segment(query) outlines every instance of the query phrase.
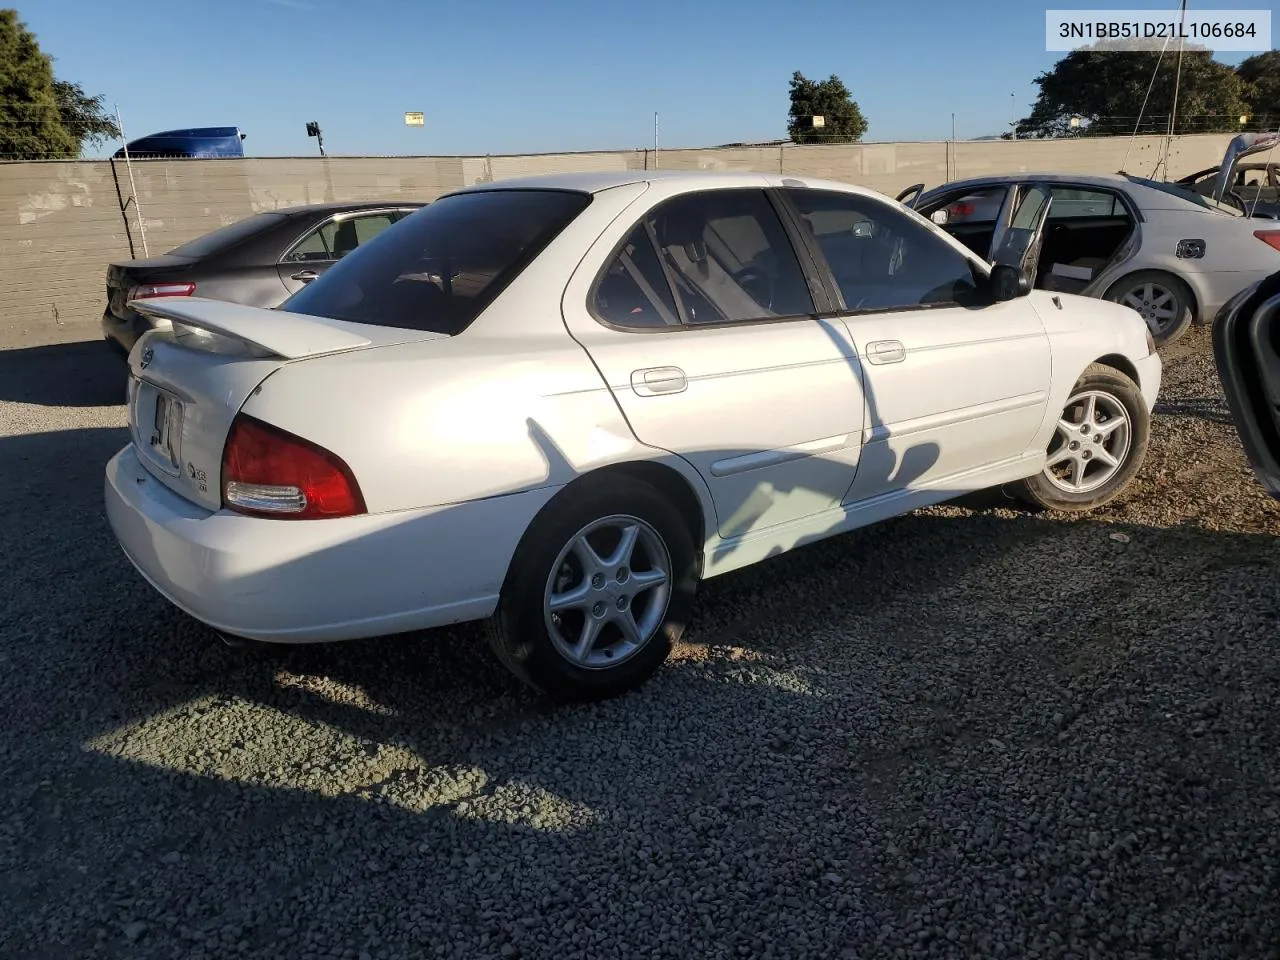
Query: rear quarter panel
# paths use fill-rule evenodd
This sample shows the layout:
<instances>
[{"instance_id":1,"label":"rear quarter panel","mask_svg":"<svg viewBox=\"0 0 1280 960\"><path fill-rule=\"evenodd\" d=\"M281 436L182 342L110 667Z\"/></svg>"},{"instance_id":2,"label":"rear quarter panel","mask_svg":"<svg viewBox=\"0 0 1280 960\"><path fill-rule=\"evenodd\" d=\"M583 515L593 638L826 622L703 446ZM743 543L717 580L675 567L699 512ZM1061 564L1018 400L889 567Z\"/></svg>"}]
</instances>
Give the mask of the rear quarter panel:
<instances>
[{"instance_id":1,"label":"rear quarter panel","mask_svg":"<svg viewBox=\"0 0 1280 960\"><path fill-rule=\"evenodd\" d=\"M360 351L288 364L267 379L243 407L245 412L313 441L342 457L356 475L370 512L397 511L462 502L566 484L582 474L613 463L650 459L675 460L637 442L588 355L566 337L533 337L505 343L499 354L486 339L461 337Z\"/></svg>"},{"instance_id":2,"label":"rear quarter panel","mask_svg":"<svg viewBox=\"0 0 1280 960\"><path fill-rule=\"evenodd\" d=\"M1280 268L1280 254L1254 236L1254 230L1266 227L1264 222L1231 217L1208 211L1161 209L1143 209L1142 248L1106 285L1127 274L1140 270L1160 270L1179 276L1190 286L1195 297L1198 320L1209 320L1226 300L1249 284ZM1176 254L1178 242L1184 239L1205 240L1205 257L1198 259L1179 258Z\"/></svg>"}]
</instances>

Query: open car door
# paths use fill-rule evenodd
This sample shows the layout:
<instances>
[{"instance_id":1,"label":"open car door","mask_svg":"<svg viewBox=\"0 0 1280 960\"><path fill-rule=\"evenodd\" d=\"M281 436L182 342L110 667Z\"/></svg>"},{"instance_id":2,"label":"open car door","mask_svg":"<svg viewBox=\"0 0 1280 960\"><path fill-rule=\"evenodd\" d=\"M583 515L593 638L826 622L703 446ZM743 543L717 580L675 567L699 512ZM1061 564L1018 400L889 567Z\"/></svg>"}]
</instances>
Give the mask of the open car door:
<instances>
[{"instance_id":1,"label":"open car door","mask_svg":"<svg viewBox=\"0 0 1280 960\"><path fill-rule=\"evenodd\" d=\"M1051 190L1045 183L1020 184L1015 191L1011 191L1001 209L991 244L990 263L1011 266L1022 270L1031 286L1035 285L1038 263L1043 241L1043 232L1052 202Z\"/></svg>"},{"instance_id":2,"label":"open car door","mask_svg":"<svg viewBox=\"0 0 1280 960\"><path fill-rule=\"evenodd\" d=\"M1216 365L1227 403L1248 459L1261 484L1273 498L1280 499L1280 271L1234 296L1220 311L1213 325L1213 342Z\"/></svg>"}]
</instances>

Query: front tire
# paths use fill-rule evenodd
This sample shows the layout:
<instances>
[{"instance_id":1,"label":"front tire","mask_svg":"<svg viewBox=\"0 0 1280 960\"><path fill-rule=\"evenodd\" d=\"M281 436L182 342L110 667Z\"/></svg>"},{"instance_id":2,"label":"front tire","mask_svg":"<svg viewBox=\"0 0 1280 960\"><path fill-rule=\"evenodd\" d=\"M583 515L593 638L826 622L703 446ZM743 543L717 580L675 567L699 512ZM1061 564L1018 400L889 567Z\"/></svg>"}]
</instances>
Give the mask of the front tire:
<instances>
[{"instance_id":1,"label":"front tire","mask_svg":"<svg viewBox=\"0 0 1280 960\"><path fill-rule=\"evenodd\" d=\"M696 588L697 568L694 539L681 513L655 488L630 476L612 474L588 477L562 493L536 517L516 550L497 610L487 626L491 646L505 666L525 683L556 700L590 701L608 698L638 687L660 668L684 630Z\"/></svg>"},{"instance_id":2,"label":"front tire","mask_svg":"<svg viewBox=\"0 0 1280 960\"><path fill-rule=\"evenodd\" d=\"M1034 506L1061 511L1076 512L1092 510L1114 499L1129 485L1145 458L1150 436L1150 414L1135 382L1119 370L1100 364L1091 364L1073 388L1046 453L1045 469L1020 484L1017 493Z\"/></svg>"},{"instance_id":3,"label":"front tire","mask_svg":"<svg viewBox=\"0 0 1280 960\"><path fill-rule=\"evenodd\" d=\"M1127 306L1139 313L1147 324L1158 347L1173 343L1184 335L1192 322L1194 314L1194 298L1186 284L1175 276L1159 271L1139 271L1120 279L1107 290L1104 299Z\"/></svg>"}]
</instances>

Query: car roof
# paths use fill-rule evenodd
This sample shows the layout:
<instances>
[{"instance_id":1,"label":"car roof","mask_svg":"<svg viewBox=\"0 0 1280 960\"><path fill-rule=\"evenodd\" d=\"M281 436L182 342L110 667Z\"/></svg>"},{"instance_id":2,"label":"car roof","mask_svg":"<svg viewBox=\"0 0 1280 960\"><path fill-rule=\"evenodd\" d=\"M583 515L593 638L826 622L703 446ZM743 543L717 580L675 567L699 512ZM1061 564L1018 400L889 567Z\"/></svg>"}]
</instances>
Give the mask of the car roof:
<instances>
[{"instance_id":1,"label":"car roof","mask_svg":"<svg viewBox=\"0 0 1280 960\"><path fill-rule=\"evenodd\" d=\"M277 214L290 217L317 214L325 214L372 209L418 207L426 205L427 201L415 200L401 198L393 199L319 203L313 204L306 204L260 211L259 212Z\"/></svg>"},{"instance_id":2,"label":"car roof","mask_svg":"<svg viewBox=\"0 0 1280 960\"><path fill-rule=\"evenodd\" d=\"M710 187L780 187L787 186L835 190L884 197L875 191L846 182L819 178L745 171L620 170L616 171L583 171L535 175L474 184L452 192L463 193L500 190L541 189L597 193L617 187L641 183L661 183L674 188L703 189Z\"/></svg>"},{"instance_id":3,"label":"car roof","mask_svg":"<svg viewBox=\"0 0 1280 960\"><path fill-rule=\"evenodd\" d=\"M1037 172L1031 171L987 176L949 181L930 188L928 192L944 189L975 187L1013 182L1038 181L1053 183L1070 183L1112 187L1123 186L1133 186L1134 182L1121 174L1072 174Z\"/></svg>"},{"instance_id":4,"label":"car roof","mask_svg":"<svg viewBox=\"0 0 1280 960\"><path fill-rule=\"evenodd\" d=\"M945 191L974 189L1016 182L1020 183L1033 181L1122 190L1143 210L1183 210L1189 208L1200 210L1212 209L1197 200L1197 196L1184 185L1173 183L1144 182L1144 178L1136 174L1074 174L1031 172L1021 172L945 182L926 190L922 196L933 196Z\"/></svg>"}]
</instances>

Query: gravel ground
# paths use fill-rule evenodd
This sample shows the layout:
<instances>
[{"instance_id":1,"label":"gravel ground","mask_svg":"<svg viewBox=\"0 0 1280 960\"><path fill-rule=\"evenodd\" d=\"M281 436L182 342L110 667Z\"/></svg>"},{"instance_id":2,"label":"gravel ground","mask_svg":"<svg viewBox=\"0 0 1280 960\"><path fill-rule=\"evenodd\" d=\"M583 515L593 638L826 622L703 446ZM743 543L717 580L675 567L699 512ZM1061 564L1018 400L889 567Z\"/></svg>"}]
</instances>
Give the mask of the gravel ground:
<instances>
[{"instance_id":1,"label":"gravel ground","mask_svg":"<svg viewBox=\"0 0 1280 960\"><path fill-rule=\"evenodd\" d=\"M1168 350L1164 396L1142 480L1124 503L1069 521L1011 510L999 495L920 513L800 551L706 584L685 647L643 692L593 708L554 708L524 692L494 663L472 629L259 656L230 651L149 591L116 550L101 512L101 465L125 440L115 369L93 343L0 353L0 770L0 956L36 958L723 957L1275 957L1280 946L1280 652L1277 648L1280 513L1249 474L1222 403L1204 330Z\"/></svg>"}]
</instances>

